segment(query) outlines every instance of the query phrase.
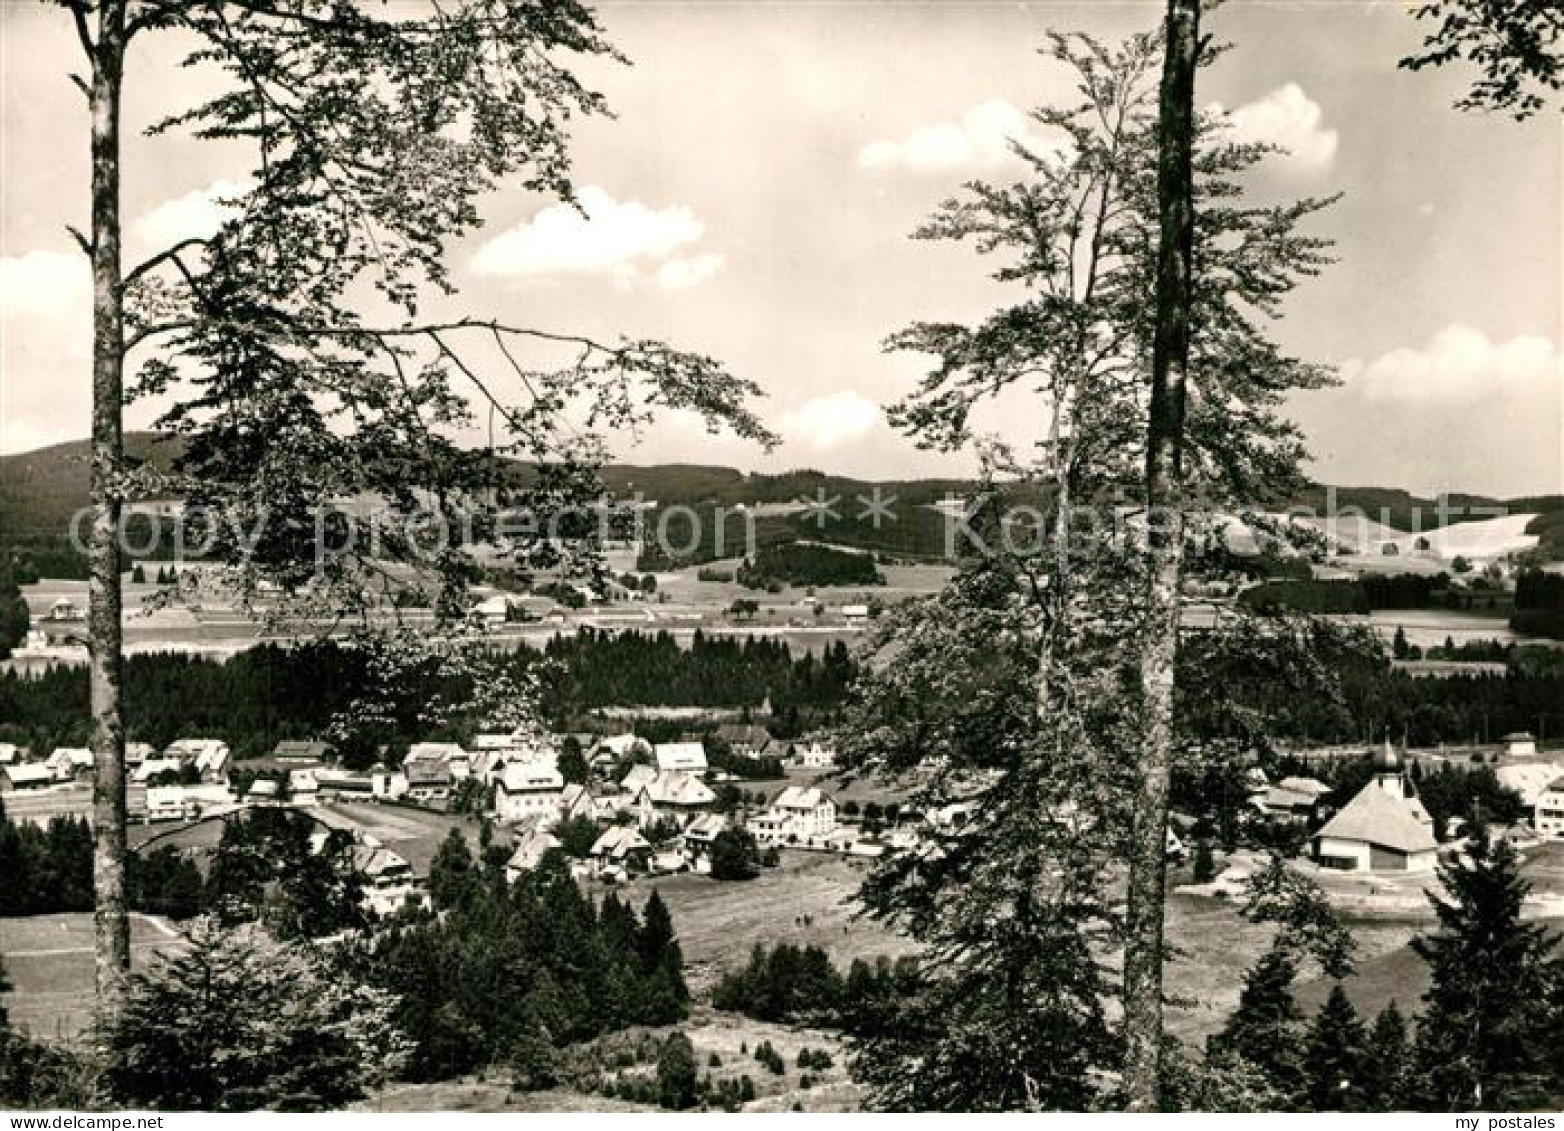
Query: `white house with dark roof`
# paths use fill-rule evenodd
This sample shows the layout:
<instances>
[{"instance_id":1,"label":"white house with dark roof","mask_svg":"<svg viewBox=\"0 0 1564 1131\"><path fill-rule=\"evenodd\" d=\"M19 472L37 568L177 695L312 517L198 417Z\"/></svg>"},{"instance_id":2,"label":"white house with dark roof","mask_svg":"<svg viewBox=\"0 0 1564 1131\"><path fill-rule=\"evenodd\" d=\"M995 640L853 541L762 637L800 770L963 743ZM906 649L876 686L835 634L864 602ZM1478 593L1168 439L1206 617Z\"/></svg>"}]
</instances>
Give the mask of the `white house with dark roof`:
<instances>
[{"instance_id":1,"label":"white house with dark roof","mask_svg":"<svg viewBox=\"0 0 1564 1131\"><path fill-rule=\"evenodd\" d=\"M1375 777L1362 790L1324 825L1314 837L1314 856L1322 867L1354 872L1416 873L1432 871L1437 863L1438 845L1433 832L1433 820L1410 788L1403 773L1401 758L1388 742L1374 760Z\"/></svg>"}]
</instances>

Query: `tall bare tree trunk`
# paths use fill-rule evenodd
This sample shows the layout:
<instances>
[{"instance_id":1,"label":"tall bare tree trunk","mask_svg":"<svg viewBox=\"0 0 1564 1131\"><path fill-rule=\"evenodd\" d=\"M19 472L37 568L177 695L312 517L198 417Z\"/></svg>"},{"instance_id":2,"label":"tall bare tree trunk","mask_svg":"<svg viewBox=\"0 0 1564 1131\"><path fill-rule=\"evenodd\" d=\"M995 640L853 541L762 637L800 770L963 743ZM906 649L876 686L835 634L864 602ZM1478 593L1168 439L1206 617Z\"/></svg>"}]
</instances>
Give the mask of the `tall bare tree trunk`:
<instances>
[{"instance_id":1,"label":"tall bare tree trunk","mask_svg":"<svg viewBox=\"0 0 1564 1131\"><path fill-rule=\"evenodd\" d=\"M1141 677L1145 731L1130 856L1124 973L1125 1092L1129 1110L1150 1111L1160 1107L1160 1059L1162 1040L1162 982L1168 793L1174 736L1173 705L1183 538L1182 460L1185 394L1190 349L1193 195L1194 80L1198 54L1200 0L1169 0L1160 102L1158 178L1160 233L1156 293L1156 318L1146 468L1149 567L1148 598L1150 621L1142 647Z\"/></svg>"},{"instance_id":2,"label":"tall bare tree trunk","mask_svg":"<svg viewBox=\"0 0 1564 1131\"><path fill-rule=\"evenodd\" d=\"M122 638L119 530L123 441L122 428L124 339L120 220L120 99L125 40L125 6L118 0L105 0L100 9L89 96L91 124L91 259L94 313L91 493L89 642L92 727L96 985L99 1010L113 1010L122 998L130 960L126 889L126 799L125 744L122 704Z\"/></svg>"}]
</instances>

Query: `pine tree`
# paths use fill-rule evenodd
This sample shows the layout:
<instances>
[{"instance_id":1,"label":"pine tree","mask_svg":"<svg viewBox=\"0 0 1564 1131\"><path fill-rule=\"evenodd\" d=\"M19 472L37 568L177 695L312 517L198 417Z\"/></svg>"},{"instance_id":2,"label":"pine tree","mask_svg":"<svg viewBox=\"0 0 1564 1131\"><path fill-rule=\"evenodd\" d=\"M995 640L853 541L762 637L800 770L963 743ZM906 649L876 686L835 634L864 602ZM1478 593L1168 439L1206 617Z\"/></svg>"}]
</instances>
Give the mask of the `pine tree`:
<instances>
[{"instance_id":1,"label":"pine tree","mask_svg":"<svg viewBox=\"0 0 1564 1131\"><path fill-rule=\"evenodd\" d=\"M1407 1025L1396 1003L1393 999L1377 1017L1368 1038L1362 1076L1365 1097L1370 1110L1381 1111L1404 1111L1407 1060L1409 1052Z\"/></svg>"},{"instance_id":2,"label":"pine tree","mask_svg":"<svg viewBox=\"0 0 1564 1131\"><path fill-rule=\"evenodd\" d=\"M1274 945L1246 974L1238 1006L1221 1031L1208 1041L1208 1056L1217 1061L1237 1059L1250 1063L1263 1071L1271 1085L1284 1095L1297 1095L1301 1081L1300 1015L1291 991L1297 963L1285 946Z\"/></svg>"},{"instance_id":3,"label":"pine tree","mask_svg":"<svg viewBox=\"0 0 1564 1131\"><path fill-rule=\"evenodd\" d=\"M429 885L431 898L436 909L448 909L466 906L481 881L473 855L460 828L452 827L436 852L430 864Z\"/></svg>"},{"instance_id":4,"label":"pine tree","mask_svg":"<svg viewBox=\"0 0 1564 1131\"><path fill-rule=\"evenodd\" d=\"M1363 1075L1367 1056L1366 1029L1341 984L1336 982L1328 999L1316 1015L1308 1036L1303 1057L1304 1086L1303 1105L1313 1111L1364 1111L1367 1098Z\"/></svg>"},{"instance_id":5,"label":"pine tree","mask_svg":"<svg viewBox=\"0 0 1564 1131\"><path fill-rule=\"evenodd\" d=\"M397 1069L407 1044L392 1023L395 998L360 983L343 969L330 965L330 956L284 946L253 925L229 931L210 919L199 921L187 934L188 946L131 978L121 1012L106 1020L103 1083L118 1104L164 1110L233 1111L267 1108L317 1110L349 1103Z\"/></svg>"},{"instance_id":6,"label":"pine tree","mask_svg":"<svg viewBox=\"0 0 1564 1131\"><path fill-rule=\"evenodd\" d=\"M669 1036L662 1046L656 1066L659 1102L662 1107L674 1110L686 1110L695 1104L697 1084L697 1067L693 1047L687 1035L682 1032L675 1032Z\"/></svg>"},{"instance_id":7,"label":"pine tree","mask_svg":"<svg viewBox=\"0 0 1564 1131\"><path fill-rule=\"evenodd\" d=\"M1440 929L1413 940L1412 947L1429 966L1432 981L1418 1027L1415 1058L1417 1098L1433 1110L1475 1109L1484 1110L1522 1109L1547 1104L1561 1083L1557 1058L1558 1020L1551 1011L1564 970L1550 955L1559 938L1541 925L1521 922L1521 909L1531 885L1518 875L1518 856L1506 841L1496 844L1480 833L1469 842L1467 857L1441 866L1439 876L1451 900L1430 894Z\"/></svg>"},{"instance_id":8,"label":"pine tree","mask_svg":"<svg viewBox=\"0 0 1564 1131\"><path fill-rule=\"evenodd\" d=\"M1214 879L1217 873L1211 839L1208 835L1202 835L1197 839L1195 856L1193 866L1193 879L1196 884L1207 883Z\"/></svg>"}]
</instances>

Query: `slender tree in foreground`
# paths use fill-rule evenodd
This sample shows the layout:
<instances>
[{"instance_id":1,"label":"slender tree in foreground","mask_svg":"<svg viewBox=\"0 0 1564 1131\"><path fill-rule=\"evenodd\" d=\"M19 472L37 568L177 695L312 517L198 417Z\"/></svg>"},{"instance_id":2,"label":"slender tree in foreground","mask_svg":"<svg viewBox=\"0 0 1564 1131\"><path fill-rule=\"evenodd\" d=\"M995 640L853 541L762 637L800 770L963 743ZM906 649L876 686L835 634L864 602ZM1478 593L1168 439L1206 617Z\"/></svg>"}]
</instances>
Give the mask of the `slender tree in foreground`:
<instances>
[{"instance_id":1,"label":"slender tree in foreground","mask_svg":"<svg viewBox=\"0 0 1564 1131\"><path fill-rule=\"evenodd\" d=\"M1144 495L1148 518L1147 623L1141 646L1140 683L1145 719L1139 782L1133 806L1124 955L1124 1084L1129 1110L1151 1111L1160 1108L1160 1055L1162 1048L1162 981L1168 799L1174 756L1174 698L1185 530L1184 433L1193 308L1195 81L1200 49L1200 0L1168 0L1158 123L1158 196L1159 230Z\"/></svg>"},{"instance_id":2,"label":"slender tree in foreground","mask_svg":"<svg viewBox=\"0 0 1564 1131\"><path fill-rule=\"evenodd\" d=\"M278 615L360 624L389 672L451 660L420 645L417 634L373 631L400 582L386 562L414 561L445 627L464 619L466 586L480 574L469 545L483 541L523 561L558 544L528 532L596 495L601 430L637 429L659 408L687 408L758 440L770 437L743 405L756 390L708 358L649 341L607 341L490 318L422 316L420 298L449 293L445 246L478 225L477 198L502 185L572 201L567 123L606 108L568 69L570 60L619 57L582 4L459 0L424 11L308 0L56 0L73 21L89 72L76 80L88 103L91 135L91 229L75 237L92 262L93 312L89 646L94 782L97 983L100 1006L113 1012L130 960L125 900L125 793L119 526L124 503L148 488L186 496L192 534L211 560L233 567L225 585L247 606L265 580L282 587ZM248 186L223 202L229 213L216 232L190 235L127 269L121 255L122 107L126 81L153 86L161 77L125 65L133 42L155 35L190 48L186 64L217 80L217 95L176 111L150 129L250 147ZM125 465L121 416L127 397L158 394L175 405L158 423L182 437L174 476L159 479ZM500 506L522 507L538 521L518 534L496 522ZM486 424L489 449L465 452L454 435ZM334 502L367 495L385 503L372 517ZM139 351L145 359L127 384L126 360ZM525 699L494 684L497 701ZM505 454L524 464L505 472Z\"/></svg>"},{"instance_id":3,"label":"slender tree in foreground","mask_svg":"<svg viewBox=\"0 0 1564 1131\"><path fill-rule=\"evenodd\" d=\"M1138 527L1119 524L1114 499L1139 498L1144 481L1158 255L1157 120L1151 90L1162 41L1155 33L1110 46L1083 35L1053 34L1044 53L1076 80L1080 102L1034 112L1039 140L1015 146L1025 179L1012 184L973 183L937 210L916 237L971 242L1015 299L976 324L918 323L892 336L888 347L933 355L931 371L893 418L923 446L977 449L994 476L960 529L963 569L942 594L889 611L880 623L843 729L842 750L850 762L894 772L936 764L915 801L926 812L954 805L964 814L926 855L888 858L864 890L873 912L906 926L926 947L916 991L899 1018L859 1044L853 1066L879 1106L953 1109L1085 1106L1126 1102L1112 1084L1124 1062L1112 1004L1124 982L1111 973L1123 941L1122 892L1146 717L1139 691L1148 556ZM1199 197L1191 299L1197 311L1185 474L1206 496L1239 510L1292 482L1302 449L1281 412L1283 389L1328 384L1326 372L1283 354L1262 330L1288 291L1327 262L1326 242L1298 230L1325 200L1256 208L1243 202L1243 178L1272 148L1230 142L1219 118L1201 117L1193 173ZM1323 637L1292 619L1237 614L1188 658L1200 668L1182 686L1242 686L1234 696L1182 695L1174 704L1171 756L1220 767L1267 743L1266 673L1270 687L1331 682L1313 652ZM971 413L1003 391L1036 394L1036 448L1012 450L974 439ZM1155 1026L1161 1009L1156 993L1147 1009Z\"/></svg>"}]
</instances>

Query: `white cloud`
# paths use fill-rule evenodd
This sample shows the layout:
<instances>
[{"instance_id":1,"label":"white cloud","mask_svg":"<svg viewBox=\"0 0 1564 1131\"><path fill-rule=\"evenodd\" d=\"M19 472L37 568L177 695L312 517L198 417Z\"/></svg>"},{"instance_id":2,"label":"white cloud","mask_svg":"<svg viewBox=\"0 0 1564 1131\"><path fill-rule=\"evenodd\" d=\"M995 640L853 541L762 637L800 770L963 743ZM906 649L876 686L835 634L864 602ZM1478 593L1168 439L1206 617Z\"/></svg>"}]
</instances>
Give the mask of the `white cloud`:
<instances>
[{"instance_id":1,"label":"white cloud","mask_svg":"<svg viewBox=\"0 0 1564 1131\"><path fill-rule=\"evenodd\" d=\"M1035 122L1009 102L995 97L969 110L958 124L937 124L920 127L899 141L875 140L863 147L858 154L858 166L874 171L902 169L920 173L948 171L959 168L993 168L1015 158L1009 142L1013 140L1044 156L1064 153L1064 139L1040 132Z\"/></svg>"},{"instance_id":2,"label":"white cloud","mask_svg":"<svg viewBox=\"0 0 1564 1131\"><path fill-rule=\"evenodd\" d=\"M616 201L601 187L587 186L579 194L580 210L562 203L551 205L530 219L486 242L476 253L471 265L476 274L494 277L523 277L553 274L609 274L626 281L638 277L643 268L655 265L659 282L668 287L690 286L712 276L724 264L721 256L710 254L681 258L676 254L703 238L705 227L690 207L681 204L655 210L637 201Z\"/></svg>"},{"instance_id":3,"label":"white cloud","mask_svg":"<svg viewBox=\"0 0 1564 1131\"><path fill-rule=\"evenodd\" d=\"M1564 375L1564 361L1552 340L1536 335L1517 336L1499 344L1491 341L1481 331L1456 323L1437 332L1423 348L1399 348L1368 362L1353 358L1340 367L1345 381L1367 400L1412 402L1430 405L1460 405L1493 399L1515 400L1533 396L1556 396Z\"/></svg>"},{"instance_id":4,"label":"white cloud","mask_svg":"<svg viewBox=\"0 0 1564 1131\"><path fill-rule=\"evenodd\" d=\"M80 253L37 250L18 256L0 257L0 452L23 451L85 434L90 413L91 284L87 258Z\"/></svg>"},{"instance_id":5,"label":"white cloud","mask_svg":"<svg viewBox=\"0 0 1564 1131\"><path fill-rule=\"evenodd\" d=\"M1232 127L1230 136L1236 141L1273 143L1286 151L1288 164L1305 171L1321 170L1331 164L1338 148L1339 136L1336 130L1322 127L1323 111L1296 83L1288 83L1258 100L1240 106L1225 114ZM1212 109L1219 114L1224 112L1220 104L1213 104Z\"/></svg>"},{"instance_id":6,"label":"white cloud","mask_svg":"<svg viewBox=\"0 0 1564 1131\"><path fill-rule=\"evenodd\" d=\"M669 260L661 265L656 274L657 282L667 289L682 289L698 285L721 271L725 265L725 257L715 253L706 253L691 257Z\"/></svg>"},{"instance_id":7,"label":"white cloud","mask_svg":"<svg viewBox=\"0 0 1564 1131\"><path fill-rule=\"evenodd\" d=\"M858 440L880 425L884 414L875 402L852 390L842 390L814 398L785 413L781 425L781 434L786 441L797 441L819 450L836 448Z\"/></svg>"},{"instance_id":8,"label":"white cloud","mask_svg":"<svg viewBox=\"0 0 1564 1131\"><path fill-rule=\"evenodd\" d=\"M248 180L221 179L209 185L163 203L135 221L134 232L150 249L161 249L185 239L210 237L238 210L229 202L249 192L255 186Z\"/></svg>"},{"instance_id":9,"label":"white cloud","mask_svg":"<svg viewBox=\"0 0 1564 1131\"><path fill-rule=\"evenodd\" d=\"M90 275L86 258L80 254L33 250L21 256L0 257L0 308L8 320L18 316L50 317L65 316L84 311L90 304Z\"/></svg>"}]
</instances>

